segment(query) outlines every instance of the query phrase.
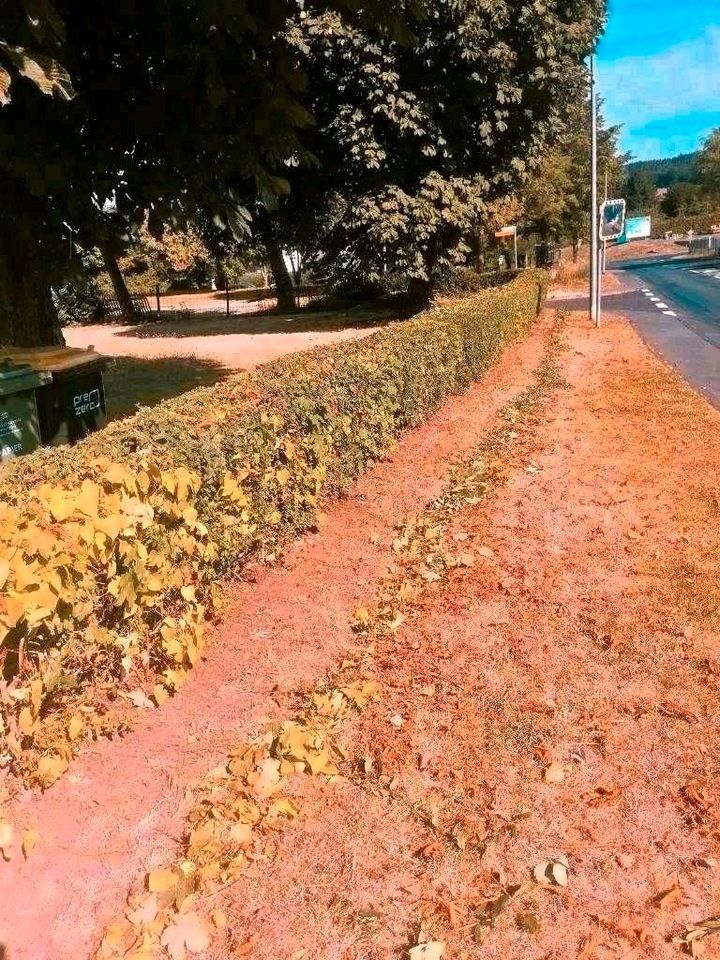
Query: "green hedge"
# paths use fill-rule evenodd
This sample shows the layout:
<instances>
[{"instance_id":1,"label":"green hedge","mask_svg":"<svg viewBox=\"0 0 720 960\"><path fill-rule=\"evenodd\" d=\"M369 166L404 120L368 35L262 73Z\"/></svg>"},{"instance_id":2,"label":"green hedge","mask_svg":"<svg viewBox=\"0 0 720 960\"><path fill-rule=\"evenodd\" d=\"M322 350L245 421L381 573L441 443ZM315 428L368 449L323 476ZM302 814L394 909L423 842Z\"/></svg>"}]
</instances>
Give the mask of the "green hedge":
<instances>
[{"instance_id":1,"label":"green hedge","mask_svg":"<svg viewBox=\"0 0 720 960\"><path fill-rule=\"evenodd\" d=\"M537 314L544 288L544 276L530 272L500 289L489 290L356 341L292 356L209 388L202 388L113 424L74 448L44 449L5 468L0 493L0 580L8 598L0 606L0 644L5 680L2 708L6 746L16 770L47 787L63 770L81 737L112 731L121 723L117 705L149 697L158 703L175 690L198 657L218 575L240 567L248 557L274 552L279 542L313 524L319 501L339 494L373 461L382 456L405 430L425 420L447 398L483 375L508 341L527 329Z\"/></svg>"},{"instance_id":2,"label":"green hedge","mask_svg":"<svg viewBox=\"0 0 720 960\"><path fill-rule=\"evenodd\" d=\"M680 216L672 218L658 215L653 217L652 228L652 238L662 238L667 231L684 236L691 229L695 235L709 234L712 226L720 223L720 210L711 212L687 216Z\"/></svg>"}]
</instances>

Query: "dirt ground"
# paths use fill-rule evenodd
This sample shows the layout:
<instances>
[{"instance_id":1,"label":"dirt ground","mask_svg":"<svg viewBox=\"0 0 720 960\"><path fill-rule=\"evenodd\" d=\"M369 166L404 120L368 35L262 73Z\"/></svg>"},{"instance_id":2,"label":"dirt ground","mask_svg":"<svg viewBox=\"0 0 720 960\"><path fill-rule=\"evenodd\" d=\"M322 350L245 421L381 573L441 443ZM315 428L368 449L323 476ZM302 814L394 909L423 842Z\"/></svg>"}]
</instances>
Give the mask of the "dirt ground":
<instances>
[{"instance_id":1,"label":"dirt ground","mask_svg":"<svg viewBox=\"0 0 720 960\"><path fill-rule=\"evenodd\" d=\"M301 351L315 346L341 342L366 335L395 318L391 313L358 308L345 311L319 312L302 312L287 315L269 314L247 315L239 314L226 317L224 313L187 312L175 315L164 314L162 319L132 326L113 324L66 327L63 332L68 346L84 348L91 346L98 352L107 356L150 359L165 358L182 358L216 363L233 370L250 369L284 355Z\"/></svg>"},{"instance_id":2,"label":"dirt ground","mask_svg":"<svg viewBox=\"0 0 720 960\"><path fill-rule=\"evenodd\" d=\"M598 960L720 955L710 920L718 914L720 802L717 774L720 580L720 416L653 357L622 318L609 316L599 332L575 314L562 325L559 344L550 310L524 342L512 346L486 379L450 402L357 483L346 502L328 506L319 530L288 550L280 566L250 570L245 582L228 587L227 616L204 660L174 700L146 716L126 739L89 745L64 781L42 796L21 793L6 804L18 828L37 828L38 842L27 860L15 857L0 870L0 937L12 960L76 960L100 953L105 958L202 955L260 960ZM299 716L305 696L326 678L329 687L362 682L377 691L368 704L329 725L339 772L289 776L280 797L293 819L261 821L243 850L245 869L226 883L203 881L181 905L164 953L153 953L148 907L126 919L125 897L144 888L148 870L171 865L191 877L198 844L196 813L222 819L207 798L232 787L221 766L244 743L258 759L262 726Z\"/></svg>"}]
</instances>

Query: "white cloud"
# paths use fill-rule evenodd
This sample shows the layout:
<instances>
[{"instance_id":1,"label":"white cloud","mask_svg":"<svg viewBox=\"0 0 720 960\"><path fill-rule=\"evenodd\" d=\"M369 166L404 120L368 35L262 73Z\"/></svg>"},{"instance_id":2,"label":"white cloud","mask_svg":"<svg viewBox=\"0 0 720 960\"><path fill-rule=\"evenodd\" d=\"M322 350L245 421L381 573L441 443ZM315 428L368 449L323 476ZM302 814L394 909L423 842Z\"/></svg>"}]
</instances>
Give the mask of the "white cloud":
<instances>
[{"instance_id":1,"label":"white cloud","mask_svg":"<svg viewBox=\"0 0 720 960\"><path fill-rule=\"evenodd\" d=\"M642 128L654 121L697 112L704 113L717 109L720 98L720 27L710 27L701 37L680 43L660 53L649 56L633 56L598 63L598 90L604 101L603 111L607 121L614 124L621 123L629 130Z\"/></svg>"}]
</instances>

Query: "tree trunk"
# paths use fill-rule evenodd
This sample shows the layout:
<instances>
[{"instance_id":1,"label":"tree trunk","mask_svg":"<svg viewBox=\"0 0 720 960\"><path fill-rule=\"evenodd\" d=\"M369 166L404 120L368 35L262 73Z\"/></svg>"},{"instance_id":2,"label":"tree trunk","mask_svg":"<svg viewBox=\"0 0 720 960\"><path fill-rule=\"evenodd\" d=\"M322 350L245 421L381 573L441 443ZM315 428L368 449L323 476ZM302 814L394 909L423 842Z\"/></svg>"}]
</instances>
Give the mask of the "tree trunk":
<instances>
[{"instance_id":1,"label":"tree trunk","mask_svg":"<svg viewBox=\"0 0 720 960\"><path fill-rule=\"evenodd\" d=\"M286 264L281 247L274 235L270 233L265 239L265 245L277 295L278 309L284 312L292 312L296 309L295 296L295 290L292 278Z\"/></svg>"},{"instance_id":2,"label":"tree trunk","mask_svg":"<svg viewBox=\"0 0 720 960\"><path fill-rule=\"evenodd\" d=\"M30 347L63 345L64 341L57 312L51 296L50 280L44 266L42 251L36 248L39 244L24 245L20 233L12 237L0 236L0 346Z\"/></svg>"},{"instance_id":3,"label":"tree trunk","mask_svg":"<svg viewBox=\"0 0 720 960\"><path fill-rule=\"evenodd\" d=\"M125 319L131 320L137 317L134 304L116 260L110 242L101 237L99 244L106 270L111 280L115 294Z\"/></svg>"},{"instance_id":4,"label":"tree trunk","mask_svg":"<svg viewBox=\"0 0 720 960\"><path fill-rule=\"evenodd\" d=\"M412 307L419 310L426 309L430 304L432 292L432 286L430 282L426 280L418 278L411 278L408 287L408 299Z\"/></svg>"}]
</instances>

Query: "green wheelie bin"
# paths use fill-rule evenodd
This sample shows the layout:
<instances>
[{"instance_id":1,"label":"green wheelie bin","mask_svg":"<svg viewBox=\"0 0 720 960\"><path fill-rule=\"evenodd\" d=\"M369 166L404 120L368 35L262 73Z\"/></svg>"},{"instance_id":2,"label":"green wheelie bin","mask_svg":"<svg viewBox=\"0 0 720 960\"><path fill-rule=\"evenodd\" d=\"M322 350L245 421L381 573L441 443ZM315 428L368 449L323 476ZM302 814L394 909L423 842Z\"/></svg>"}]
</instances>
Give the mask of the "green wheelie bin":
<instances>
[{"instance_id":1,"label":"green wheelie bin","mask_svg":"<svg viewBox=\"0 0 720 960\"><path fill-rule=\"evenodd\" d=\"M37 405L41 444L53 446L75 443L106 424L105 398L102 373L108 362L107 358L90 350L58 346L42 348L15 348L4 352L12 361L30 365L35 371L51 374L51 385L37 393Z\"/></svg>"},{"instance_id":2,"label":"green wheelie bin","mask_svg":"<svg viewBox=\"0 0 720 960\"><path fill-rule=\"evenodd\" d=\"M52 380L52 376L49 372L35 370L29 364L0 359L0 463L35 450L42 443L36 398L36 391L46 387Z\"/></svg>"}]
</instances>

